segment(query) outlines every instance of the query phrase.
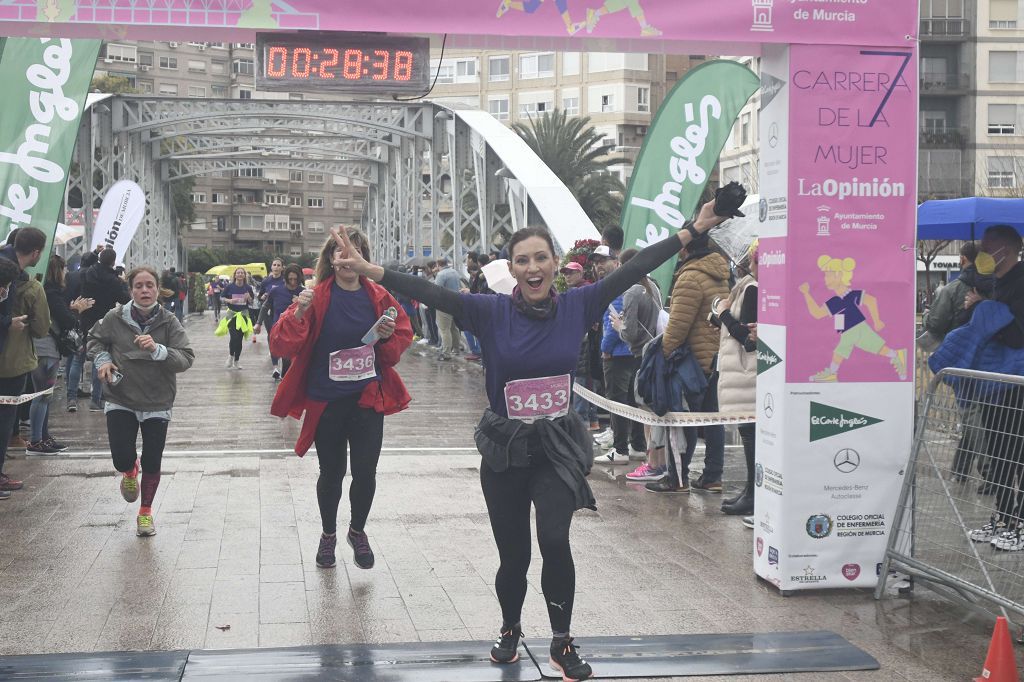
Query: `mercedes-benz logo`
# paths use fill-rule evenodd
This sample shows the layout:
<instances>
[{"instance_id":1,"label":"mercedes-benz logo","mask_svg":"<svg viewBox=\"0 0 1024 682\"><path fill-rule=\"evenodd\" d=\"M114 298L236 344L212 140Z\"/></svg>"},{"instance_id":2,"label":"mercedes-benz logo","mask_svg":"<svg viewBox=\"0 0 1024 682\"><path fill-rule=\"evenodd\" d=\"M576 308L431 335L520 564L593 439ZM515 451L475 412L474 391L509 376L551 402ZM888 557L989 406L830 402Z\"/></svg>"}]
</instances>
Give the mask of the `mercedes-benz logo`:
<instances>
[{"instance_id":1,"label":"mercedes-benz logo","mask_svg":"<svg viewBox=\"0 0 1024 682\"><path fill-rule=\"evenodd\" d=\"M768 135L768 143L771 148L775 148L778 144L779 130L777 122L772 122L769 128Z\"/></svg>"},{"instance_id":2,"label":"mercedes-benz logo","mask_svg":"<svg viewBox=\"0 0 1024 682\"><path fill-rule=\"evenodd\" d=\"M836 469L843 473L850 473L854 471L860 466L861 460L859 453L855 450L850 448L845 448L838 451L835 456L833 462Z\"/></svg>"},{"instance_id":3,"label":"mercedes-benz logo","mask_svg":"<svg viewBox=\"0 0 1024 682\"><path fill-rule=\"evenodd\" d=\"M764 400L763 406L763 410L766 417L770 419L774 413L774 399L772 393L766 393Z\"/></svg>"}]
</instances>

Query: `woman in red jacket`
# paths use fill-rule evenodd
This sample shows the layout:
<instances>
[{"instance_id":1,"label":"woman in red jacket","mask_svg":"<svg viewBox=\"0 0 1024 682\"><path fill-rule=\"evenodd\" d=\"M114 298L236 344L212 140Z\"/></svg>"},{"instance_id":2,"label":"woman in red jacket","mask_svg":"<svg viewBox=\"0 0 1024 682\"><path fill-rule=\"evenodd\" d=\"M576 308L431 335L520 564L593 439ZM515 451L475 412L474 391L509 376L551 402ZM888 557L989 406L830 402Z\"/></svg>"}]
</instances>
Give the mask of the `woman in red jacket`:
<instances>
[{"instance_id":1,"label":"woman in red jacket","mask_svg":"<svg viewBox=\"0 0 1024 682\"><path fill-rule=\"evenodd\" d=\"M315 562L326 569L335 565L336 521L348 456L351 449L352 482L350 488L351 520L347 535L357 567L371 569L375 560L364 529L376 488L375 473L382 445L384 416L403 410L411 399L394 367L413 338L410 322L400 305L384 288L337 262L348 255L329 238L322 249L317 265L317 286L303 291L273 327L269 340L272 355L293 359L290 370L280 384L270 410L276 416L305 417L295 450L301 457L315 440L321 470L316 487L323 529ZM360 231L348 228L349 239L365 260L369 258L368 240ZM380 340L367 344L362 339L374 325ZM395 318L377 322L389 308L395 309Z\"/></svg>"}]
</instances>

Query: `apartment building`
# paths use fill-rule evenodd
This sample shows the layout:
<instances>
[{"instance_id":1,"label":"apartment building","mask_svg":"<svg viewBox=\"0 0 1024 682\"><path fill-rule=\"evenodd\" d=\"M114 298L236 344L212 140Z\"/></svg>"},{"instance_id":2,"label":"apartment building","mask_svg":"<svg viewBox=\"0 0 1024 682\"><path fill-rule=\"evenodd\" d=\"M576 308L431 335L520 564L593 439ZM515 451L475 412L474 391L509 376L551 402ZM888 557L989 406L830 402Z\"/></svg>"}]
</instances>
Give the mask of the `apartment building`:
<instances>
[{"instance_id":1,"label":"apartment building","mask_svg":"<svg viewBox=\"0 0 1024 682\"><path fill-rule=\"evenodd\" d=\"M196 219L182 231L181 239L183 248L254 249L291 258L319 251L331 224L358 224L362 218L367 190L359 181L329 174L271 169L244 169L196 177L192 195ZM138 93L169 97L243 99L313 99L309 93L257 92L254 83L254 43L155 42L127 41L105 43L97 68L97 75L123 76ZM316 93L315 99L344 99Z\"/></svg>"},{"instance_id":2,"label":"apartment building","mask_svg":"<svg viewBox=\"0 0 1024 682\"><path fill-rule=\"evenodd\" d=\"M455 50L433 50L432 71L438 78L429 99L441 103L456 103L482 109L507 124L526 123L533 117L558 108L573 116L589 116L595 131L602 135L609 154L626 159L626 163L615 168L624 184L629 182L637 156L653 117L670 89L687 70L703 60L703 56L676 56L650 53L554 52Z\"/></svg>"}]
</instances>

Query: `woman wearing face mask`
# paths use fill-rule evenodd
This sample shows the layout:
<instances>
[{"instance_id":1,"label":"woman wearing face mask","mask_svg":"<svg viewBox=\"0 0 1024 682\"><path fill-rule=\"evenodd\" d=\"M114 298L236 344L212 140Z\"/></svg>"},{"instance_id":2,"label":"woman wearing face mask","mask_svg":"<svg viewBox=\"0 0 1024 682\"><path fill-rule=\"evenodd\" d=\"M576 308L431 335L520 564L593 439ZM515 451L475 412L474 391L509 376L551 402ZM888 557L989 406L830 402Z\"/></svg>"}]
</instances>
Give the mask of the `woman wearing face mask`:
<instances>
[{"instance_id":1,"label":"woman wearing face mask","mask_svg":"<svg viewBox=\"0 0 1024 682\"><path fill-rule=\"evenodd\" d=\"M141 504L137 518L137 536L150 536L156 533L152 511L152 505L160 481L161 461L176 391L176 375L190 368L194 360L194 354L185 331L175 315L158 304L159 280L155 269L143 266L135 268L127 275L132 302L112 308L90 331L88 354L98 368L99 379L104 382L105 409L109 444L114 465L121 474L120 491L126 502L138 500L141 487ZM140 467L135 440L142 429L141 484L138 477Z\"/></svg>"},{"instance_id":2,"label":"woman wearing face mask","mask_svg":"<svg viewBox=\"0 0 1024 682\"><path fill-rule=\"evenodd\" d=\"M230 369L241 369L239 362L244 338L252 331L252 324L249 314L249 305L254 299L253 291L247 282L248 273L243 267L239 267L234 271L232 282L222 288L221 299L228 309L228 314L221 322L216 333L220 335L225 328L230 337L229 346L229 357L226 367Z\"/></svg>"},{"instance_id":3,"label":"woman wearing face mask","mask_svg":"<svg viewBox=\"0 0 1024 682\"><path fill-rule=\"evenodd\" d=\"M646 248L630 262L596 284L556 295L552 287L559 266L550 235L544 228L525 228L514 233L507 246L517 287L511 296L462 294L369 263L351 248L345 234L333 233L339 243L345 245L348 257L340 260L342 266L454 316L461 326L478 336L486 360L485 381L489 405L476 431L476 441L484 459L480 469L481 483L501 561L495 583L503 618L500 636L491 651L492 661L508 664L518 659L521 609L527 592L527 571L530 561L530 507L535 506L538 541L544 561L541 582L553 634L549 662L561 671L565 681L590 678L592 668L579 656L570 631L576 577L568 535L574 510L596 506L585 477L592 459L592 443L586 427L570 407L572 374L575 370L580 340L589 327L600 320L608 304L655 267L676 256L680 248L724 219L714 216L714 201L703 206L697 221L687 224L679 234Z\"/></svg>"},{"instance_id":4,"label":"woman wearing face mask","mask_svg":"<svg viewBox=\"0 0 1024 682\"><path fill-rule=\"evenodd\" d=\"M317 284L314 289L304 289L272 328L269 342L273 355L292 359L292 367L279 386L270 409L273 416L305 417L295 450L302 457L315 440L320 470L316 488L323 529L315 562L321 568L335 567L337 519L344 477L351 458L352 481L349 489L351 519L346 537L358 568L371 569L375 561L365 528L376 490L376 469L382 447L384 417L406 408L410 398L394 366L411 343L412 332L408 317L388 291L340 262L349 250L358 253L360 263L370 258L367 238L356 229L348 229L344 247L329 238L322 248L317 264ZM379 338L369 342L362 340L373 329ZM396 317L379 321L393 307Z\"/></svg>"},{"instance_id":5,"label":"woman wearing face mask","mask_svg":"<svg viewBox=\"0 0 1024 682\"><path fill-rule=\"evenodd\" d=\"M254 333L259 334L262 326L266 326L269 335L274 325L287 308L295 301L304 288L302 268L293 262L283 269L282 285L269 288L266 294L266 299L260 311L257 323L254 327ZM282 367L279 373L276 364L276 358L273 378L278 379L288 372L291 362L290 358L284 357L282 361ZM279 261L275 260L275 265Z\"/></svg>"},{"instance_id":6,"label":"woman wearing face mask","mask_svg":"<svg viewBox=\"0 0 1024 682\"><path fill-rule=\"evenodd\" d=\"M727 299L718 299L712 307L715 319L722 326L718 365L719 372L718 391L719 410L727 412L732 411L754 412L756 398L757 357L756 353L757 291L757 240L754 241L740 265L740 272L747 271L735 285ZM741 494L723 503L721 509L724 514L750 516L754 511L755 424L739 424L738 429L743 446L746 464L746 485Z\"/></svg>"}]
</instances>

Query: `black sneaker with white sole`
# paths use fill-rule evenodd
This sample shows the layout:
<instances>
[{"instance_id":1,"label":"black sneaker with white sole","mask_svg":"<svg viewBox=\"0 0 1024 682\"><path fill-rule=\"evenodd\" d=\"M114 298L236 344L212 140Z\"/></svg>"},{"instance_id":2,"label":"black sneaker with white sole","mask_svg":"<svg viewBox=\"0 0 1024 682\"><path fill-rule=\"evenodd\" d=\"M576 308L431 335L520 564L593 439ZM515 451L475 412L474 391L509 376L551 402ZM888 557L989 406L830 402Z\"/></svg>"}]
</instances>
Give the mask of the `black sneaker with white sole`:
<instances>
[{"instance_id":1,"label":"black sneaker with white sole","mask_svg":"<svg viewBox=\"0 0 1024 682\"><path fill-rule=\"evenodd\" d=\"M578 649L573 643L573 637L553 638L551 642L549 664L561 673L564 682L576 682L590 678L593 674L591 666L579 656Z\"/></svg>"},{"instance_id":2,"label":"black sneaker with white sole","mask_svg":"<svg viewBox=\"0 0 1024 682\"><path fill-rule=\"evenodd\" d=\"M490 653L490 657L493 662L501 664L508 664L516 662L519 658L518 648L520 639L522 634L519 624L512 626L502 626L499 637L492 648Z\"/></svg>"},{"instance_id":3,"label":"black sneaker with white sole","mask_svg":"<svg viewBox=\"0 0 1024 682\"><path fill-rule=\"evenodd\" d=\"M350 528L347 534L347 541L354 553L354 562L359 568L366 569L373 568L375 559L372 550L368 541L368 537L365 532L361 532Z\"/></svg>"}]
</instances>

